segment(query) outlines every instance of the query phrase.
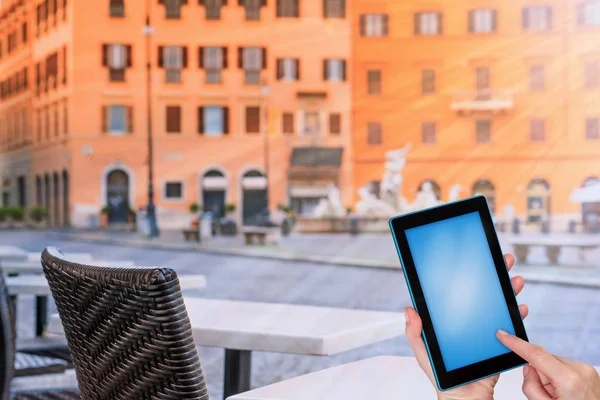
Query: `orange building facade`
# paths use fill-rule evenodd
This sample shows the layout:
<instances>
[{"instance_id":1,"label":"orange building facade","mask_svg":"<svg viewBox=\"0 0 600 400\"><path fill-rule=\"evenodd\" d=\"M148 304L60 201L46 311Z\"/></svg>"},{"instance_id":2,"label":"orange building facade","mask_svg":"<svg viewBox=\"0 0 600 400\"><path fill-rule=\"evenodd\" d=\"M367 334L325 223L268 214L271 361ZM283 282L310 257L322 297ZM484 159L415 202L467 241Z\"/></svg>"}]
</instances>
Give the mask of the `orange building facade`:
<instances>
[{"instance_id":1,"label":"orange building facade","mask_svg":"<svg viewBox=\"0 0 600 400\"><path fill-rule=\"evenodd\" d=\"M0 102L0 170L3 205L46 205L53 225L91 226L105 206L111 223L127 222L128 209L136 210L147 205L148 171L148 109L153 133L155 198L160 227L170 229L190 224L189 206L195 202L220 215L229 203L236 206L235 218L248 223L264 209L267 199L271 210L280 204L293 206L299 214L309 214L332 183L341 187L344 202L349 205L353 199L350 102L350 17L344 1L307 2L299 1L212 1L162 0L140 1L5 0L0 15L2 98ZM147 61L151 67L151 91L147 89ZM152 29L145 29L148 12Z\"/></svg>"},{"instance_id":2,"label":"orange building facade","mask_svg":"<svg viewBox=\"0 0 600 400\"><path fill-rule=\"evenodd\" d=\"M424 181L431 181L442 200L448 200L452 185L462 186L461 198L478 193L486 194L497 215L510 214L508 207L531 223L552 215L558 222L581 216L582 206L569 200L574 190L600 178L600 47L600 5L598 1L537 0L501 1L466 0L411 2L362 0L353 3L352 60L354 187L370 184L376 189L383 174L386 151L412 144L403 173L403 195L411 201Z\"/></svg>"}]
</instances>

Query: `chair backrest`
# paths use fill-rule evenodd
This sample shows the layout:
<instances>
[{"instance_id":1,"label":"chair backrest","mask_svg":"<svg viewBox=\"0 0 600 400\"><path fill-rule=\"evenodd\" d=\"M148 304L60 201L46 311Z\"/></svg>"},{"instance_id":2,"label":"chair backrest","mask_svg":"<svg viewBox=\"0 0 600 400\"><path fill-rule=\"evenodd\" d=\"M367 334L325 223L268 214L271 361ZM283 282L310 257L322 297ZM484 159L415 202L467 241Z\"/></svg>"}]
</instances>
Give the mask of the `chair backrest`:
<instances>
[{"instance_id":1,"label":"chair backrest","mask_svg":"<svg viewBox=\"0 0 600 400\"><path fill-rule=\"evenodd\" d=\"M82 400L151 399L208 399L208 393L177 276L174 270L167 268L130 268L96 267L67 261L57 248L48 247L42 254L42 266L56 304L69 346L76 372Z\"/></svg>"},{"instance_id":2,"label":"chair backrest","mask_svg":"<svg viewBox=\"0 0 600 400\"><path fill-rule=\"evenodd\" d=\"M12 325L12 318L9 306L8 292L4 280L2 269L0 267L0 400L9 400L10 383L13 377L14 357L14 341Z\"/></svg>"}]
</instances>

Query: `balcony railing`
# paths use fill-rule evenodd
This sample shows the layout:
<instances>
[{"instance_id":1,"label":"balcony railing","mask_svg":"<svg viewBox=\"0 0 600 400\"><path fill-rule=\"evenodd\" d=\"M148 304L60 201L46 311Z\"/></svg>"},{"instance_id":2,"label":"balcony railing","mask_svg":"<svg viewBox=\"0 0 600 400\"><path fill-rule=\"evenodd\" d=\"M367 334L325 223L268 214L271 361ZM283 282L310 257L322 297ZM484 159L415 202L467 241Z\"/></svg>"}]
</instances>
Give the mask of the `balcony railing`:
<instances>
[{"instance_id":1,"label":"balcony railing","mask_svg":"<svg viewBox=\"0 0 600 400\"><path fill-rule=\"evenodd\" d=\"M481 90L461 91L454 92L451 104L451 110L461 112L482 111L502 111L514 108L514 91L507 89L479 89Z\"/></svg>"}]
</instances>

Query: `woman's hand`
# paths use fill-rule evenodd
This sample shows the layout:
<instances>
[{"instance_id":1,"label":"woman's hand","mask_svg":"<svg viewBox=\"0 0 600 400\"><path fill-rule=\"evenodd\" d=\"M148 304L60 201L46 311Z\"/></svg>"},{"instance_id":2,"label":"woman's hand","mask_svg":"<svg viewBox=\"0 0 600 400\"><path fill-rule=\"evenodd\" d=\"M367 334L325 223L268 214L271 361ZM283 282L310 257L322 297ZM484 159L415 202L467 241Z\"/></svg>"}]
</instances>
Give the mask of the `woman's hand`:
<instances>
[{"instance_id":1,"label":"woman's hand","mask_svg":"<svg viewBox=\"0 0 600 400\"><path fill-rule=\"evenodd\" d=\"M419 316L412 307L405 308L406 322L406 336L420 366L426 374L432 383L440 400L480 400L493 399L494 388L498 380L499 375L492 376L460 387L443 392L440 392L437 388L436 382L423 339L421 335L422 331L422 322ZM512 285L514 290L517 295L521 292L525 284L522 277L518 276L512 279ZM506 254L505 257L506 264L509 270L514 266L514 256ZM523 318L527 317L528 311L527 305L520 305L520 311Z\"/></svg>"},{"instance_id":2,"label":"woman's hand","mask_svg":"<svg viewBox=\"0 0 600 400\"><path fill-rule=\"evenodd\" d=\"M524 381L523 386L523 392L529 400L549 400L553 399L584 400L600 400L600 376L594 367L550 354L542 347L525 341L500 330L497 335L500 342L531 364L523 368Z\"/></svg>"}]
</instances>

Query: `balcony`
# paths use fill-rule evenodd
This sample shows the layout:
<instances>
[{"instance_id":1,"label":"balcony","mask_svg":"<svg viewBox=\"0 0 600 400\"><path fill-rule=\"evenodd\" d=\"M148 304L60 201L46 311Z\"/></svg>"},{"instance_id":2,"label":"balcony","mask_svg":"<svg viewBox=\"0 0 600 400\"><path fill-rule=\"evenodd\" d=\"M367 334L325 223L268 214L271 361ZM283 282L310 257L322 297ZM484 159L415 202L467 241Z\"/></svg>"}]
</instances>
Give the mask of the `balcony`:
<instances>
[{"instance_id":1,"label":"balcony","mask_svg":"<svg viewBox=\"0 0 600 400\"><path fill-rule=\"evenodd\" d=\"M451 104L451 110L461 113L465 113L481 111L488 111L495 112L506 111L514 108L514 91L507 89L479 89L481 90L461 91L454 92Z\"/></svg>"}]
</instances>

